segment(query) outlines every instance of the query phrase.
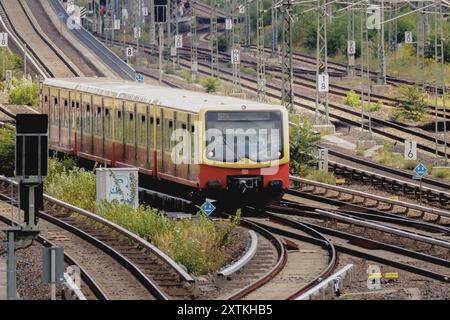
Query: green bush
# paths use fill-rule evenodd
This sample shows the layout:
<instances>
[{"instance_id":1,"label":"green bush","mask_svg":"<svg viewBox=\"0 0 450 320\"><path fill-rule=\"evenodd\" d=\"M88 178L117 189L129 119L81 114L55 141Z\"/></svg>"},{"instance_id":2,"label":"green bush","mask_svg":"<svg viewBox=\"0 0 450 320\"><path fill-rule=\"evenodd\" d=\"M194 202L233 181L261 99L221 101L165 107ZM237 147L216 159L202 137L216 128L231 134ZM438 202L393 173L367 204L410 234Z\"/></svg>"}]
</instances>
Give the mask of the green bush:
<instances>
[{"instance_id":1,"label":"green bush","mask_svg":"<svg viewBox=\"0 0 450 320\"><path fill-rule=\"evenodd\" d=\"M336 185L336 178L334 174L334 173L326 171L312 170L310 171L309 171L305 178L311 180L332 185Z\"/></svg>"},{"instance_id":2,"label":"green bush","mask_svg":"<svg viewBox=\"0 0 450 320\"><path fill-rule=\"evenodd\" d=\"M219 35L218 38L218 50L222 52L224 52L228 51L230 45L228 40L226 36L224 35Z\"/></svg>"},{"instance_id":3,"label":"green bush","mask_svg":"<svg viewBox=\"0 0 450 320\"><path fill-rule=\"evenodd\" d=\"M370 103L370 104L370 108L368 103L366 103L364 105L364 109L367 111L374 112L378 111L382 109L382 105L383 105L381 101L376 102L378 103Z\"/></svg>"},{"instance_id":4,"label":"green bush","mask_svg":"<svg viewBox=\"0 0 450 320\"><path fill-rule=\"evenodd\" d=\"M205 77L207 78L203 78L200 82L201 84L205 89L207 93L209 93L216 92L218 87L220 84L220 80L216 79L218 78L210 77Z\"/></svg>"},{"instance_id":5,"label":"green bush","mask_svg":"<svg viewBox=\"0 0 450 320\"><path fill-rule=\"evenodd\" d=\"M290 127L290 169L293 174L304 175L308 169L314 167L317 163L315 155L317 149L317 145L321 139L320 134L313 132L311 123L306 119L303 124L298 124Z\"/></svg>"},{"instance_id":6,"label":"green bush","mask_svg":"<svg viewBox=\"0 0 450 320\"><path fill-rule=\"evenodd\" d=\"M12 54L7 50L2 48L1 50L0 48L0 76L3 80L4 79L5 71L8 70L12 70L14 75L17 71L22 69L22 58L20 55Z\"/></svg>"},{"instance_id":7,"label":"green bush","mask_svg":"<svg viewBox=\"0 0 450 320\"><path fill-rule=\"evenodd\" d=\"M94 212L96 211L96 179L94 173L74 166L71 160L65 160L64 162L60 162L56 159L49 159L49 173L44 182L44 186L46 193L54 197L72 204L78 207Z\"/></svg>"},{"instance_id":8,"label":"green bush","mask_svg":"<svg viewBox=\"0 0 450 320\"><path fill-rule=\"evenodd\" d=\"M441 179L445 179L450 180L450 169L448 168L444 168L440 167L442 168L433 168L431 169L431 173L433 177Z\"/></svg>"},{"instance_id":9,"label":"green bush","mask_svg":"<svg viewBox=\"0 0 450 320\"><path fill-rule=\"evenodd\" d=\"M410 120L417 121L421 121L427 110L427 106L425 94L422 91L418 86L403 85L398 89L399 97L396 97L399 101L397 105L403 115L405 119Z\"/></svg>"},{"instance_id":10,"label":"green bush","mask_svg":"<svg viewBox=\"0 0 450 320\"><path fill-rule=\"evenodd\" d=\"M346 96L343 103L351 107L356 108L360 106L360 96L352 90L351 90L349 91L348 91Z\"/></svg>"},{"instance_id":11,"label":"green bush","mask_svg":"<svg viewBox=\"0 0 450 320\"><path fill-rule=\"evenodd\" d=\"M60 161L53 159L49 159L49 174L44 183L46 193L54 197L90 211L95 212L109 220L116 223L150 241L180 264L184 265L192 274L205 274L219 269L229 258L226 249L233 241L233 231L240 222L240 211L237 212L235 217L227 221L222 221L216 225L213 221L207 218L204 214L198 213L197 219L177 221L166 218L155 210L141 206L136 210L125 204L103 202L97 208L96 201L96 179L94 173L75 167L75 162L70 157Z\"/></svg>"},{"instance_id":12,"label":"green bush","mask_svg":"<svg viewBox=\"0 0 450 320\"><path fill-rule=\"evenodd\" d=\"M186 83L192 83L192 75L190 71L183 69L179 71L179 76L183 78Z\"/></svg>"},{"instance_id":13,"label":"green bush","mask_svg":"<svg viewBox=\"0 0 450 320\"><path fill-rule=\"evenodd\" d=\"M0 129L0 174L4 175L9 177L14 176L15 162L15 131L14 127L8 125Z\"/></svg>"},{"instance_id":14,"label":"green bush","mask_svg":"<svg viewBox=\"0 0 450 320\"><path fill-rule=\"evenodd\" d=\"M10 92L9 99L9 103L12 104L20 105L37 106L39 101L39 91L38 82L33 82L35 83L29 84L23 83L13 88Z\"/></svg>"},{"instance_id":15,"label":"green bush","mask_svg":"<svg viewBox=\"0 0 450 320\"><path fill-rule=\"evenodd\" d=\"M226 262L228 258L224 248L232 242L231 232L240 221L240 211L237 212L236 217L227 222L223 222L217 226L203 214L197 214L197 221L185 219L178 221L172 219L168 219L153 209L142 206L136 210L126 205L115 202L110 203L104 202L100 205L98 213L105 218L116 223L146 239L151 242L179 263L185 266L189 272L197 275L206 273L217 270Z\"/></svg>"}]
</instances>

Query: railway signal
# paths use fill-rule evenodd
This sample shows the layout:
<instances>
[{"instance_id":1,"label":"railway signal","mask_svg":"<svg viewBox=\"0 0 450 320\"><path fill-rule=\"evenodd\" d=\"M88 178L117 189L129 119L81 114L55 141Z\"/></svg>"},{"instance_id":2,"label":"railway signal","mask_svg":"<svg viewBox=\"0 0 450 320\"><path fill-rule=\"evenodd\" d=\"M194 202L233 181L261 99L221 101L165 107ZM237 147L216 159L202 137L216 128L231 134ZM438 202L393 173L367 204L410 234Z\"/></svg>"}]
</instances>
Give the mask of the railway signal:
<instances>
[{"instance_id":1,"label":"railway signal","mask_svg":"<svg viewBox=\"0 0 450 320\"><path fill-rule=\"evenodd\" d=\"M319 149L318 154L319 152L318 160L319 158L318 165L318 170L321 171L328 171L328 149L324 149Z\"/></svg>"}]
</instances>

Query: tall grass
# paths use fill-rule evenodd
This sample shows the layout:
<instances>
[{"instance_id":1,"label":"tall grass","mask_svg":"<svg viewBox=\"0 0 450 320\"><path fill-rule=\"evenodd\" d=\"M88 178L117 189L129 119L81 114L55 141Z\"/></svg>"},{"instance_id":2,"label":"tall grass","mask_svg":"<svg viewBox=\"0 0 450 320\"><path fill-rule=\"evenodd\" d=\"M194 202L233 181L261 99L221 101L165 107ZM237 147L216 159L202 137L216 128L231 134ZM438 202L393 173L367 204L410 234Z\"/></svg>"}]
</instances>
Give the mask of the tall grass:
<instances>
[{"instance_id":1,"label":"tall grass","mask_svg":"<svg viewBox=\"0 0 450 320\"><path fill-rule=\"evenodd\" d=\"M95 212L109 220L120 225L154 244L180 264L184 265L190 272L197 275L214 271L220 268L229 258L226 252L227 247L233 243L232 233L235 227L240 221L240 210L233 219L216 224L201 213L197 214L197 219L179 221L168 219L152 208L141 206L136 210L125 204L103 202L97 207L96 200L96 179L94 173L75 167L74 163L67 159L62 162L50 158L49 163L49 174L45 182L45 190L47 194L87 210Z\"/></svg>"}]
</instances>

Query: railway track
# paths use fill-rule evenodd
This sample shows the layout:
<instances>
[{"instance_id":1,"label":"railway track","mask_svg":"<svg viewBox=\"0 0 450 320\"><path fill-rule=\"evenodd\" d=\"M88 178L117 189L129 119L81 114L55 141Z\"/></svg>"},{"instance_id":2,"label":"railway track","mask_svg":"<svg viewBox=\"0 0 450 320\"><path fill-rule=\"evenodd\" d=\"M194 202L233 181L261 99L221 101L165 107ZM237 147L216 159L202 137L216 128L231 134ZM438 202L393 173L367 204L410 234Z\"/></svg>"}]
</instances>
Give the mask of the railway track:
<instances>
[{"instance_id":1,"label":"railway track","mask_svg":"<svg viewBox=\"0 0 450 320\"><path fill-rule=\"evenodd\" d=\"M70 205L45 195L45 210L40 212L40 218L45 221L40 223L43 232L48 232L69 234L69 240L59 243L67 250L75 250L74 255L84 257L82 262L93 263L84 267L98 277L97 281L109 297L113 299L161 299L166 300L171 298L184 299L193 299L196 294L196 281L171 259L151 244L120 227L96 215ZM1 178L0 191L2 198L9 201L10 186L11 180ZM106 260L100 260L96 255L100 255Z\"/></svg>"},{"instance_id":2,"label":"railway track","mask_svg":"<svg viewBox=\"0 0 450 320\"><path fill-rule=\"evenodd\" d=\"M94 279L72 256L65 252L64 255L64 261L67 266L77 266L80 271L80 275L82 282L82 291L87 300L91 300L95 299L100 300L108 300L108 296L106 294L99 285ZM2 214L4 209L4 202L0 202L0 222L6 225L10 226L16 223L10 219ZM54 247L55 243L47 239L40 234L36 240L41 246L47 247ZM9 211L11 205L7 203L7 210ZM87 289L83 286L86 285Z\"/></svg>"},{"instance_id":3,"label":"railway track","mask_svg":"<svg viewBox=\"0 0 450 320\"><path fill-rule=\"evenodd\" d=\"M406 139L401 137L396 131L401 132L403 136L406 134L419 140L417 147L422 150L434 155L436 150L431 146L436 142L436 138L431 134L396 124L392 122L371 116L372 128L373 132L399 142L403 143ZM340 113L334 112L330 112L330 117L340 121L351 125L361 127L360 119L362 114L358 111L330 102L329 106ZM294 104L315 112L315 107L311 103L315 102L315 98L304 94L295 93ZM243 80L242 87L251 91L256 91L255 78L245 75L241 75L241 79ZM267 92L267 96L280 100L282 96L278 93L279 89L279 84L271 83L266 85L271 91ZM222 77L231 82L232 72L222 67L220 67ZM442 147L437 152L439 156L448 157L448 153L443 152ZM199 62L199 66L209 69L210 67L209 63ZM189 67L188 63L188 59L182 58L180 59L186 61L180 64L184 67ZM439 145L443 145L445 141L437 139ZM199 69L199 73L208 74L209 72ZM369 120L369 115L365 114L364 119L365 121ZM353 116L357 120L349 119L348 115ZM392 130L388 133L384 128L388 128ZM448 148L450 146L450 142L446 142ZM303 101L309 101L311 104L307 104ZM295 98L301 98L302 102ZM367 122L363 125L367 128Z\"/></svg>"},{"instance_id":4,"label":"railway track","mask_svg":"<svg viewBox=\"0 0 450 320\"><path fill-rule=\"evenodd\" d=\"M99 41L91 34L87 30L82 27L78 28L71 29L72 34L87 47L101 60L122 79L135 81L136 71ZM61 19L65 24L69 17L63 6L59 0L50 0L50 4L57 14L61 14Z\"/></svg>"},{"instance_id":5,"label":"railway track","mask_svg":"<svg viewBox=\"0 0 450 320\"><path fill-rule=\"evenodd\" d=\"M440 258L398 246L371 239L365 236L358 235L347 231L338 230L325 225L298 217L305 214L302 210L296 209L298 216L293 218L292 216L285 216L285 211L274 208L268 208L265 214L270 219L293 228L299 228L306 226L322 234L327 234L327 239L331 241L338 252L380 263L419 275L446 283L450 283L450 277L448 273L450 261ZM270 232L277 233L284 236L300 239L305 239L302 235L297 232L280 228L265 226Z\"/></svg>"},{"instance_id":6,"label":"railway track","mask_svg":"<svg viewBox=\"0 0 450 320\"><path fill-rule=\"evenodd\" d=\"M52 77L64 77L81 76L82 74L56 46L44 34L21 0L17 1L8 1L2 0L0 3L0 16L5 24L8 32L13 34L21 42L26 44L27 49L44 70L43 76Z\"/></svg>"}]
</instances>

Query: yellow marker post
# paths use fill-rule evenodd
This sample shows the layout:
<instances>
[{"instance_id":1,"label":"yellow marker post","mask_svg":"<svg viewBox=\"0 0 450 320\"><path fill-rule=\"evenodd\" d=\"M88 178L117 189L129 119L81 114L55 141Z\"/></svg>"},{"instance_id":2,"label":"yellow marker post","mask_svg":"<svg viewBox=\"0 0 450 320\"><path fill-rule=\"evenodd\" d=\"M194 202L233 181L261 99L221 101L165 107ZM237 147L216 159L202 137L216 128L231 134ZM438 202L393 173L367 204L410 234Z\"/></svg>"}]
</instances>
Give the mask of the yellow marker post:
<instances>
[{"instance_id":1,"label":"yellow marker post","mask_svg":"<svg viewBox=\"0 0 450 320\"><path fill-rule=\"evenodd\" d=\"M336 181L336 184L345 184L346 182L346 180L344 179L336 179L335 183Z\"/></svg>"}]
</instances>

